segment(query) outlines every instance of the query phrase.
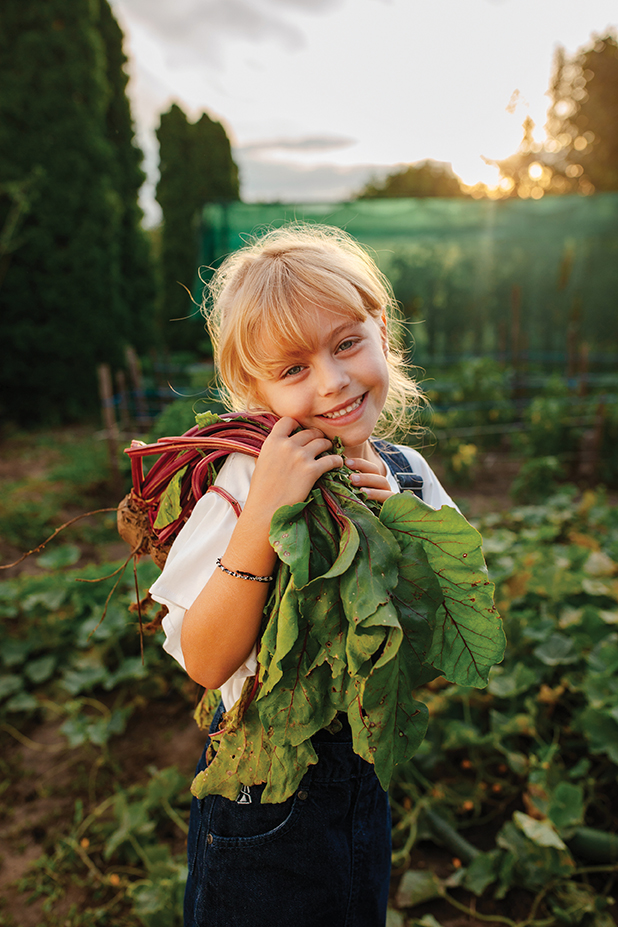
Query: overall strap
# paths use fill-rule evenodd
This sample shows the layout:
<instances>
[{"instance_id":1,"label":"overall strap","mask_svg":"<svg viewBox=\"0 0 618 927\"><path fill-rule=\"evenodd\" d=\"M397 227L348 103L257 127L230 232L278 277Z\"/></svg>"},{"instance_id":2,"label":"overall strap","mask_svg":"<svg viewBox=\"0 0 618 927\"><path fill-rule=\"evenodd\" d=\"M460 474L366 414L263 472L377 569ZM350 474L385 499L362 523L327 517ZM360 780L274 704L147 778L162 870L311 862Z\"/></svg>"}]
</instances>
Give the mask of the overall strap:
<instances>
[{"instance_id":1,"label":"overall strap","mask_svg":"<svg viewBox=\"0 0 618 927\"><path fill-rule=\"evenodd\" d=\"M422 500L423 496L423 478L413 473L411 464L405 455L394 445L382 439L373 438L371 443L394 475L401 490L410 490Z\"/></svg>"}]
</instances>

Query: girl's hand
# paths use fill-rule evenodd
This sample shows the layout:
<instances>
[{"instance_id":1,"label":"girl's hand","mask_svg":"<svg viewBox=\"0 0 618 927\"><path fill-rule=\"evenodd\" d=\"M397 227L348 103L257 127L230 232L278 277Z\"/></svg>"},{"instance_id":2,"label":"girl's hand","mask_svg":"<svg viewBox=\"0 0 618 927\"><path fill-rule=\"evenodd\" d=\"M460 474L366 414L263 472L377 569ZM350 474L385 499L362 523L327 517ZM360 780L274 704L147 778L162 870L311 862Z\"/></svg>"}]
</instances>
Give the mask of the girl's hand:
<instances>
[{"instance_id":1,"label":"girl's hand","mask_svg":"<svg viewBox=\"0 0 618 927\"><path fill-rule=\"evenodd\" d=\"M383 502L394 494L388 482L387 477L382 475L377 464L361 458L350 459L346 458L345 465L355 472L349 477L355 488L362 488L370 500Z\"/></svg>"},{"instance_id":2,"label":"girl's hand","mask_svg":"<svg viewBox=\"0 0 618 927\"><path fill-rule=\"evenodd\" d=\"M262 446L251 482L245 510L258 510L268 522L276 510L284 505L291 505L305 500L318 478L329 470L343 466L342 456L335 454L320 455L332 448L332 442L317 428L297 430L299 423L290 417L284 417L277 422Z\"/></svg>"}]
</instances>

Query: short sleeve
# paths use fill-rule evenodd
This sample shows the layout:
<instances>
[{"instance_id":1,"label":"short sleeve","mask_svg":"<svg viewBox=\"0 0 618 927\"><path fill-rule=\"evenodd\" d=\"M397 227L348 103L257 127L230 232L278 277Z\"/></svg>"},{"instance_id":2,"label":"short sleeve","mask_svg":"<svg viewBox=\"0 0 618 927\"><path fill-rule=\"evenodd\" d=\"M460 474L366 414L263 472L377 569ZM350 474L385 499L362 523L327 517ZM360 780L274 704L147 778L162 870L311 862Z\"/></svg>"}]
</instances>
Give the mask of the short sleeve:
<instances>
[{"instance_id":1,"label":"short sleeve","mask_svg":"<svg viewBox=\"0 0 618 927\"><path fill-rule=\"evenodd\" d=\"M186 669L180 641L185 612L193 603L216 568L216 560L225 551L237 522L237 516L229 502L217 493L207 492L196 504L192 513L170 549L164 569L150 589L153 599L168 607L168 613L162 621L166 638L162 647ZM227 458L214 483L225 489L244 507L255 465L254 459L248 455L236 453ZM245 677L255 674L257 665L255 646L247 660L221 688L224 703L228 708L238 699Z\"/></svg>"}]
</instances>

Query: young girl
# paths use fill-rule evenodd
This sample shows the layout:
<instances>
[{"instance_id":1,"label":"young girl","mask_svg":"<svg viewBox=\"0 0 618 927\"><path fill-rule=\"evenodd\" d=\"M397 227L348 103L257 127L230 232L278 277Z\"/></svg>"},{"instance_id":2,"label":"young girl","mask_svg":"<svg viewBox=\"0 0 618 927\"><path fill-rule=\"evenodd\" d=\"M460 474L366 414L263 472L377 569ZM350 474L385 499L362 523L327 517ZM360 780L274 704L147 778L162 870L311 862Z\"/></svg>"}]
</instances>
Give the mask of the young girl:
<instances>
[{"instance_id":1,"label":"young girl","mask_svg":"<svg viewBox=\"0 0 618 927\"><path fill-rule=\"evenodd\" d=\"M401 489L395 473L405 469L421 477L423 500L435 508L453 504L422 457L414 450L386 445L373 439L419 403L419 389L406 376L393 336L394 299L388 284L368 255L344 231L316 226L293 226L270 232L226 259L212 281L209 322L218 374L233 410L270 411L279 417L256 460L244 454L230 454L215 483L241 503L240 517L222 495L208 492L201 498L171 549L164 570L150 591L169 611L164 621L165 647L202 687L221 690L222 703L210 731L216 730L222 713L238 701L245 679L257 672L256 642L278 557L268 540L272 516L282 506L304 501L320 476L345 464L354 472L351 479L372 500L382 502ZM263 785L244 786L235 802L215 794L193 800L188 845L189 871L185 902L185 927L378 927L385 923L390 871L390 817L388 800L370 764L354 753L349 725L344 714L311 738L318 757L293 796L279 804L260 803ZM345 457L332 452L336 435L343 441ZM207 765L204 753L197 770Z\"/></svg>"}]
</instances>

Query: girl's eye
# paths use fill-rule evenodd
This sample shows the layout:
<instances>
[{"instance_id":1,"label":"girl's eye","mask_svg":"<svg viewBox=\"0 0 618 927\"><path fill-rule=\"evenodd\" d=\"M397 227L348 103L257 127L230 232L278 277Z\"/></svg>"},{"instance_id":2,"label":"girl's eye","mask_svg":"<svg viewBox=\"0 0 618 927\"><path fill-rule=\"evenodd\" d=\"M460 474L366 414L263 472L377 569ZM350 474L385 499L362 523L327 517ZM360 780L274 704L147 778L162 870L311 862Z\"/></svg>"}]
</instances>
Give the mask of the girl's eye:
<instances>
[{"instance_id":1,"label":"girl's eye","mask_svg":"<svg viewBox=\"0 0 618 927\"><path fill-rule=\"evenodd\" d=\"M349 349L357 343L357 339L348 338L341 342L338 347L337 351L344 351Z\"/></svg>"},{"instance_id":2,"label":"girl's eye","mask_svg":"<svg viewBox=\"0 0 618 927\"><path fill-rule=\"evenodd\" d=\"M299 365L296 365L289 368L282 373L282 378L286 378L290 376L294 376L302 371L303 367Z\"/></svg>"}]
</instances>

